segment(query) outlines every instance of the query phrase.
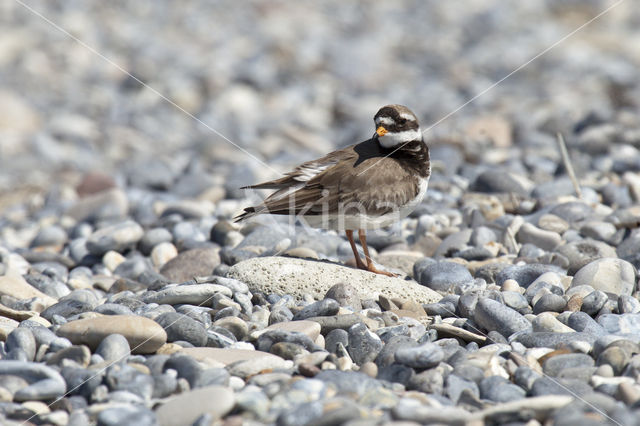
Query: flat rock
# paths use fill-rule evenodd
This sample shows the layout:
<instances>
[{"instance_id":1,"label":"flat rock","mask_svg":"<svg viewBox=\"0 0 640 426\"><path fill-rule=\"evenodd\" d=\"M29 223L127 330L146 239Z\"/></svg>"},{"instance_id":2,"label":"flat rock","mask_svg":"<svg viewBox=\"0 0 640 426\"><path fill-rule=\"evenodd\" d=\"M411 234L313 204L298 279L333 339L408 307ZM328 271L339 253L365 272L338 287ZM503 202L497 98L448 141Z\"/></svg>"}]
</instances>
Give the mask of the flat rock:
<instances>
[{"instance_id":1,"label":"flat rock","mask_svg":"<svg viewBox=\"0 0 640 426\"><path fill-rule=\"evenodd\" d=\"M203 304L212 299L214 295L219 293L229 297L233 296L231 290L224 286L216 284L194 284L188 285L173 286L156 292L146 293L142 298L143 302L147 303L168 304L172 305L177 304L187 304L198 305Z\"/></svg>"},{"instance_id":2,"label":"flat rock","mask_svg":"<svg viewBox=\"0 0 640 426\"><path fill-rule=\"evenodd\" d=\"M341 282L347 282L357 288L361 298L376 299L380 294L393 298L413 300L419 303L432 303L440 300L441 296L436 292L415 282L385 276L336 264L283 257L264 257L249 259L238 263L229 269L228 276L244 282L249 286L250 291L259 291L263 293L290 294L299 299L309 295L318 300L323 299L327 291L334 285Z\"/></svg>"},{"instance_id":3,"label":"flat rock","mask_svg":"<svg viewBox=\"0 0 640 426\"><path fill-rule=\"evenodd\" d=\"M260 358L273 358L282 359L275 355L262 351L242 349L224 348L200 347L202 348L182 348L180 352L190 356L199 361L205 361L208 363L216 363L220 366L225 366L239 361L252 360Z\"/></svg>"},{"instance_id":4,"label":"flat rock","mask_svg":"<svg viewBox=\"0 0 640 426\"><path fill-rule=\"evenodd\" d=\"M188 426L193 424L203 415L208 414L213 421L221 418L233 408L235 401L234 393L231 389L221 386L208 386L181 394L179 396L172 398L160 406L155 410L159 425L162 426Z\"/></svg>"},{"instance_id":5,"label":"flat rock","mask_svg":"<svg viewBox=\"0 0 640 426\"><path fill-rule=\"evenodd\" d=\"M262 334L270 330L279 330L296 332L300 332L306 335L310 338L315 341L321 332L321 327L319 323L315 321L305 320L299 320L297 321L289 321L276 323L269 326L262 330L252 333L252 337L257 338Z\"/></svg>"},{"instance_id":6,"label":"flat rock","mask_svg":"<svg viewBox=\"0 0 640 426\"><path fill-rule=\"evenodd\" d=\"M253 376L262 372L274 370L291 368L293 366L293 362L284 359L275 355L272 357L259 357L252 359L238 361L227 365L227 369L230 374L244 379L248 377Z\"/></svg>"},{"instance_id":7,"label":"flat rock","mask_svg":"<svg viewBox=\"0 0 640 426\"><path fill-rule=\"evenodd\" d=\"M84 344L95 350L104 338L112 334L119 334L125 337L129 343L133 353L153 353L167 341L167 335L164 329L153 320L141 316L119 315L113 315L72 321L61 326L57 331L58 336L65 337L75 344Z\"/></svg>"},{"instance_id":8,"label":"flat rock","mask_svg":"<svg viewBox=\"0 0 640 426\"><path fill-rule=\"evenodd\" d=\"M58 302L56 299L43 293L31 285L20 275L11 271L9 271L6 275L0 276L0 295L7 295L19 299L30 299L36 297L44 304L43 309Z\"/></svg>"}]
</instances>

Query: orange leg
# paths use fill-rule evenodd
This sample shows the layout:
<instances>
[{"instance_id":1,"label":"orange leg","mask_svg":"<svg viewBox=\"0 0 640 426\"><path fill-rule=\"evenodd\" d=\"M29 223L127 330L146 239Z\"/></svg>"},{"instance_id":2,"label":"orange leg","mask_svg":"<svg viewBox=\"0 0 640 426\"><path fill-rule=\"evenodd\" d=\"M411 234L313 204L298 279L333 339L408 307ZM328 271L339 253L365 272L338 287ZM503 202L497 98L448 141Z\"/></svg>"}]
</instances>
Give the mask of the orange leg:
<instances>
[{"instance_id":1,"label":"orange leg","mask_svg":"<svg viewBox=\"0 0 640 426\"><path fill-rule=\"evenodd\" d=\"M361 229L359 231L359 239L363 248L367 264L366 269L371 272L388 276L392 277L396 277L398 275L385 271L379 270L375 267L374 263L370 257L368 247L366 243L366 231Z\"/></svg>"},{"instance_id":2,"label":"orange leg","mask_svg":"<svg viewBox=\"0 0 640 426\"><path fill-rule=\"evenodd\" d=\"M351 230L346 230L346 234L350 243L352 249L354 254L357 267L357 268L367 270L367 266L361 259L359 255L353 236L353 231Z\"/></svg>"}]
</instances>

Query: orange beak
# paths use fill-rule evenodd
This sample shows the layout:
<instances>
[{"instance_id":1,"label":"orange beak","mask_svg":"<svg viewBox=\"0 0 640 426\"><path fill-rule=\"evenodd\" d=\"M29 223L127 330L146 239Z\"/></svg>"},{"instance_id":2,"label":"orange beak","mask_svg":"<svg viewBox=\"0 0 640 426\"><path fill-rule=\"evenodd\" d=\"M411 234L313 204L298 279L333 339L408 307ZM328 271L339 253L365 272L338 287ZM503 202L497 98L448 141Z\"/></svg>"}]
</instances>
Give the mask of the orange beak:
<instances>
[{"instance_id":1,"label":"orange beak","mask_svg":"<svg viewBox=\"0 0 640 426\"><path fill-rule=\"evenodd\" d=\"M383 126L379 126L376 130L377 135L379 136L383 136L388 132Z\"/></svg>"}]
</instances>

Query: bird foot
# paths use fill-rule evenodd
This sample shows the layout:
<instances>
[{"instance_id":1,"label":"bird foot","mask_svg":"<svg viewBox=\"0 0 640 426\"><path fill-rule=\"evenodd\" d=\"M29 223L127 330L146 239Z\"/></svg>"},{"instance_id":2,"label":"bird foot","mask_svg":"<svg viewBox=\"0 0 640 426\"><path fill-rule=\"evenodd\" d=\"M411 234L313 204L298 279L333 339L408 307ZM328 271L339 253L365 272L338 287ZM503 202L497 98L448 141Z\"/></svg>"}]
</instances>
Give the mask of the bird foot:
<instances>
[{"instance_id":1,"label":"bird foot","mask_svg":"<svg viewBox=\"0 0 640 426\"><path fill-rule=\"evenodd\" d=\"M400 274L396 274L386 271L377 269L373 263L372 262L369 266L363 265L362 269L366 270L370 272L391 277L398 277L399 275Z\"/></svg>"}]
</instances>

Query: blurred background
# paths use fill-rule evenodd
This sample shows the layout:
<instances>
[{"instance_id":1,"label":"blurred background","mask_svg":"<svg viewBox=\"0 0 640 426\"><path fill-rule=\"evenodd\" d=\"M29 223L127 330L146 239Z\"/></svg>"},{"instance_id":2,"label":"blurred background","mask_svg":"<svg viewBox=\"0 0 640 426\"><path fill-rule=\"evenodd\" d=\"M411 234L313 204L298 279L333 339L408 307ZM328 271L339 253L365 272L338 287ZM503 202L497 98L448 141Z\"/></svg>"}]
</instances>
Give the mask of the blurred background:
<instances>
[{"instance_id":1,"label":"blurred background","mask_svg":"<svg viewBox=\"0 0 640 426\"><path fill-rule=\"evenodd\" d=\"M552 0L535 2L478 0L456 2L428 1L256 1L250 2L187 0L179 2L164 1L6 0L0 4L0 211L29 201L32 209L46 206L49 197L65 201L83 195L77 185L108 185L171 192L172 197L199 197L215 201L240 197L237 186L272 177L294 164L368 138L374 132L372 118L379 107L393 102L408 105L420 118L435 157L435 183L456 172L471 182L482 167L496 163L540 182L553 180L559 165L555 132L563 131L580 176L594 167L606 174L622 164L630 170L640 170L639 68L640 62L640 9L634 0L626 0L460 110L456 109L615 3L602 0ZM211 130L215 130L256 157L252 158ZM150 86L143 86L119 67ZM521 160L511 165L514 152Z\"/></svg>"}]
</instances>

